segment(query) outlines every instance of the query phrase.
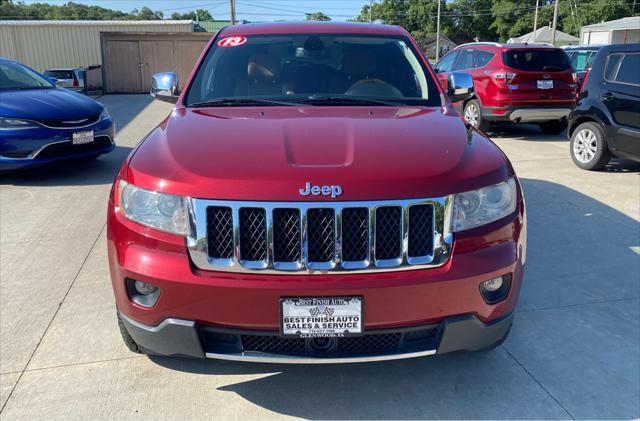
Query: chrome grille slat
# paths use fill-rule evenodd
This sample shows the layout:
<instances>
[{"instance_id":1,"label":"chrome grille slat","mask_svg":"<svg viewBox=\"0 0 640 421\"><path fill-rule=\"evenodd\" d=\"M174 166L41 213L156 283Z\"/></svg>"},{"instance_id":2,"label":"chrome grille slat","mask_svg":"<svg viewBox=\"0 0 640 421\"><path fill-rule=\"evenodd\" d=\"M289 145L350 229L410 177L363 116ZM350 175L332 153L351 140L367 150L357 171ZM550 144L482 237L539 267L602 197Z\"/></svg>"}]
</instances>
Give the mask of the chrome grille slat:
<instances>
[{"instance_id":1,"label":"chrome grille slat","mask_svg":"<svg viewBox=\"0 0 640 421\"><path fill-rule=\"evenodd\" d=\"M272 214L273 228L273 257L274 267L284 270L299 270L302 266L302 230L300 213L299 209L291 208L283 208L281 209L274 209Z\"/></svg>"},{"instance_id":2,"label":"chrome grille slat","mask_svg":"<svg viewBox=\"0 0 640 421\"><path fill-rule=\"evenodd\" d=\"M452 236L448 229L452 200L448 197L370 202L244 202L198 199L189 199L192 231L187 238L188 251L195 266L199 269L228 272L299 274L316 274L330 272L341 274L423 269L440 266L448 261Z\"/></svg>"},{"instance_id":3,"label":"chrome grille slat","mask_svg":"<svg viewBox=\"0 0 640 421\"><path fill-rule=\"evenodd\" d=\"M346 208L342 210L341 240L342 252L341 259L343 266L348 268L367 267L369 264L369 251L370 247L369 234L370 227L369 220L369 208L361 207L359 208Z\"/></svg>"},{"instance_id":4,"label":"chrome grille slat","mask_svg":"<svg viewBox=\"0 0 640 421\"><path fill-rule=\"evenodd\" d=\"M228 260L232 259L234 254L233 247L233 228L230 224L232 219L232 209L229 207L217 206L207 207L207 226L209 231L207 233L209 256L214 259Z\"/></svg>"},{"instance_id":5,"label":"chrome grille slat","mask_svg":"<svg viewBox=\"0 0 640 421\"><path fill-rule=\"evenodd\" d=\"M251 267L255 269L266 268L268 265L268 247L267 232L266 213L264 208L240 208L239 213L240 261L243 266Z\"/></svg>"},{"instance_id":6,"label":"chrome grille slat","mask_svg":"<svg viewBox=\"0 0 640 421\"><path fill-rule=\"evenodd\" d=\"M335 213L334 209L322 208L314 208L307 211L307 265L311 267L314 265L318 268L322 267L329 269L333 267L335 259L336 245L336 226Z\"/></svg>"},{"instance_id":7,"label":"chrome grille slat","mask_svg":"<svg viewBox=\"0 0 640 421\"><path fill-rule=\"evenodd\" d=\"M408 259L418 259L430 256L433 252L433 239L434 214L432 205L413 205L406 210L407 220L412 221L412 230L408 234L408 246L407 253Z\"/></svg>"},{"instance_id":8,"label":"chrome grille slat","mask_svg":"<svg viewBox=\"0 0 640 421\"><path fill-rule=\"evenodd\" d=\"M399 206L392 205L390 206L381 206L376 209L376 218L374 242L375 252L375 265L381 267L390 267L402 264L403 250L403 209Z\"/></svg>"}]
</instances>

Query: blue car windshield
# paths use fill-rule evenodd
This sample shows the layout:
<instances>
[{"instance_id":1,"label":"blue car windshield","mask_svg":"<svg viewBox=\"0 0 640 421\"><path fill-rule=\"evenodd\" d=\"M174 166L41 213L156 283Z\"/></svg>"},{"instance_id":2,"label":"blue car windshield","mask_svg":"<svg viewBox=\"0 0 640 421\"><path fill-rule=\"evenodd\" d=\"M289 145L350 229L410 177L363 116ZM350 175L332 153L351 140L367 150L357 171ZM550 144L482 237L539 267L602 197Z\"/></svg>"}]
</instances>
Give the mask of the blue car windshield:
<instances>
[{"instance_id":1,"label":"blue car windshield","mask_svg":"<svg viewBox=\"0 0 640 421\"><path fill-rule=\"evenodd\" d=\"M47 89L55 87L50 81L37 73L17 63L1 61L0 64L0 91L9 90L40 89Z\"/></svg>"}]
</instances>

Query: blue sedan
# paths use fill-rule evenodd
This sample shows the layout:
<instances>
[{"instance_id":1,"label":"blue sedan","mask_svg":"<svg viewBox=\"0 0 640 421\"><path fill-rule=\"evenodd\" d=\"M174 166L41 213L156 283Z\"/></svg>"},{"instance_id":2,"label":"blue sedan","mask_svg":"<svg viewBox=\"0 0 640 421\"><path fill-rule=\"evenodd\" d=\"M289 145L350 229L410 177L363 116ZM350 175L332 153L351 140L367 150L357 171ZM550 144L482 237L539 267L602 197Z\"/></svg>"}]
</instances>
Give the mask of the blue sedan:
<instances>
[{"instance_id":1,"label":"blue sedan","mask_svg":"<svg viewBox=\"0 0 640 421\"><path fill-rule=\"evenodd\" d=\"M0 171L12 170L70 159L89 159L114 150L114 123L104 106L91 98L65 89L58 89L49 79L37 72L17 62L0 57Z\"/></svg>"}]
</instances>

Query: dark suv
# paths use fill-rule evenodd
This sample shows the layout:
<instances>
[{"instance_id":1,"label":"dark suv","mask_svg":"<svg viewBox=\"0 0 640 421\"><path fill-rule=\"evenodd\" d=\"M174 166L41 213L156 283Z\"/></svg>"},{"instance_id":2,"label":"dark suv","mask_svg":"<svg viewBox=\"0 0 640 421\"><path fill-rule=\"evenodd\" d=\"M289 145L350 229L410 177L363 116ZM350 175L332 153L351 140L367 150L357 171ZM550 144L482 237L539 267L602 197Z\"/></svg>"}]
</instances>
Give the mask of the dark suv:
<instances>
[{"instance_id":1,"label":"dark suv","mask_svg":"<svg viewBox=\"0 0 640 421\"><path fill-rule=\"evenodd\" d=\"M578 167L589 170L595 170L604 167L613 155L640 161L640 43L622 45L612 45L601 48L595 57L590 70L585 78L575 111L570 114L568 135L571 140L571 157Z\"/></svg>"},{"instance_id":2,"label":"dark suv","mask_svg":"<svg viewBox=\"0 0 640 421\"><path fill-rule=\"evenodd\" d=\"M486 131L492 122L537 123L544 134L558 134L566 128L566 119L575 104L577 88L577 77L565 53L560 49L544 44L504 44L481 42L460 45L443 57L435 66L435 70L441 83L446 87L448 75L451 71L471 73L474 82L475 94L473 98L455 105L463 111L464 118L472 125Z\"/></svg>"},{"instance_id":3,"label":"dark suv","mask_svg":"<svg viewBox=\"0 0 640 421\"><path fill-rule=\"evenodd\" d=\"M572 46L564 49L570 61L572 66L577 73L579 86L582 84L587 73L590 68L597 53L601 46Z\"/></svg>"}]
</instances>

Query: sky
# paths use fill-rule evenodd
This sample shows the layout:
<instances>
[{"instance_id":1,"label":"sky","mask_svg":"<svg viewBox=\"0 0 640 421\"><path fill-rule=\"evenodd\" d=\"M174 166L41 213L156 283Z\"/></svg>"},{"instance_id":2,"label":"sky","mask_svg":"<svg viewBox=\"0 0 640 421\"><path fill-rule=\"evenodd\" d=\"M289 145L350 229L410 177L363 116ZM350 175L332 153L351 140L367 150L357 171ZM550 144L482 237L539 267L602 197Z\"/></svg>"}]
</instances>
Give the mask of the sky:
<instances>
[{"instance_id":1,"label":"sky","mask_svg":"<svg viewBox=\"0 0 640 421\"><path fill-rule=\"evenodd\" d=\"M337 21L344 21L359 15L361 8L369 0L236 0L236 19L243 19L254 22L280 20L303 20L306 13L321 11ZM154 10L163 11L165 17L169 17L174 12L184 13L196 9L207 9L216 19L229 20L229 0L73 0L77 3L100 6L106 8L128 12L135 8L139 9L146 6ZM66 4L70 0L25 0L26 4L41 2L57 5Z\"/></svg>"}]
</instances>

